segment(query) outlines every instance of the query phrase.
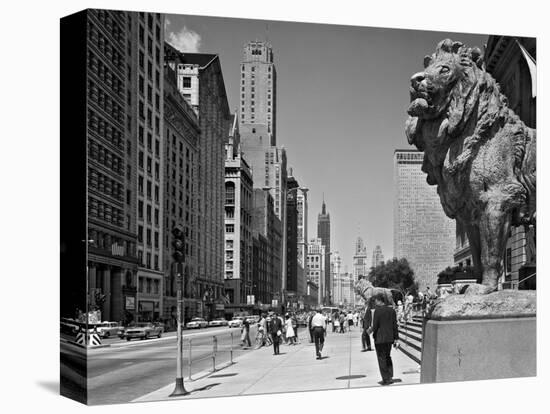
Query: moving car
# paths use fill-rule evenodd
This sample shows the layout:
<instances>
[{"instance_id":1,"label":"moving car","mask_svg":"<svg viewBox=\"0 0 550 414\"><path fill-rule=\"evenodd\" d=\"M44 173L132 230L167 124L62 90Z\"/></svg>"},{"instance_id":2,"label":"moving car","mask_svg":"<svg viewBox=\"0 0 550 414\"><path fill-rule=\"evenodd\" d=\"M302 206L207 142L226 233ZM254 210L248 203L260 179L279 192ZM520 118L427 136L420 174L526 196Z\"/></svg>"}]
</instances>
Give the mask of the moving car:
<instances>
[{"instance_id":1,"label":"moving car","mask_svg":"<svg viewBox=\"0 0 550 414\"><path fill-rule=\"evenodd\" d=\"M97 325L97 333L103 338L108 338L108 337L117 335L118 333L122 328L118 322L103 322Z\"/></svg>"},{"instance_id":2,"label":"moving car","mask_svg":"<svg viewBox=\"0 0 550 414\"><path fill-rule=\"evenodd\" d=\"M127 327L124 331L122 337L129 341L133 338L147 339L154 336L160 338L163 332L164 332L164 328L162 324L157 324L149 322L143 322L141 323L137 323L132 326Z\"/></svg>"},{"instance_id":3,"label":"moving car","mask_svg":"<svg viewBox=\"0 0 550 414\"><path fill-rule=\"evenodd\" d=\"M228 326L231 328L236 327L242 327L245 317L240 316L236 316L238 317L234 317L231 321L228 322Z\"/></svg>"},{"instance_id":4,"label":"moving car","mask_svg":"<svg viewBox=\"0 0 550 414\"><path fill-rule=\"evenodd\" d=\"M202 318L194 317L196 318L192 318L191 321L186 324L186 328L192 329L195 328L199 329L201 328L205 328L208 326L208 322L206 322L206 320Z\"/></svg>"},{"instance_id":5,"label":"moving car","mask_svg":"<svg viewBox=\"0 0 550 414\"><path fill-rule=\"evenodd\" d=\"M212 327L215 326L226 326L228 325L228 321L226 319L222 318L218 318L213 320L208 323L208 326Z\"/></svg>"}]
</instances>

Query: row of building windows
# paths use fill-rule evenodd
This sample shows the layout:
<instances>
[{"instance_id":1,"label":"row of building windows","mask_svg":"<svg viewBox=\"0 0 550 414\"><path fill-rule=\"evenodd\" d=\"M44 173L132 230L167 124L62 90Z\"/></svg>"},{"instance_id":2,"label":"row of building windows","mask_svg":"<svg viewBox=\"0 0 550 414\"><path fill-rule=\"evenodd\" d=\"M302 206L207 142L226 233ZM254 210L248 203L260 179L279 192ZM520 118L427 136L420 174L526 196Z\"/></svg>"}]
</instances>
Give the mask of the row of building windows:
<instances>
[{"instance_id":1,"label":"row of building windows","mask_svg":"<svg viewBox=\"0 0 550 414\"><path fill-rule=\"evenodd\" d=\"M140 293L155 294L159 294L160 290L160 280L156 279L146 278L139 278L139 284L138 289ZM158 258L157 256L157 260L158 262ZM146 266L149 267L151 266Z\"/></svg>"},{"instance_id":2,"label":"row of building windows","mask_svg":"<svg viewBox=\"0 0 550 414\"><path fill-rule=\"evenodd\" d=\"M90 79L88 79L88 96L90 100L99 106L102 110L116 121L122 124L124 120L125 111L123 107L117 103L114 99L94 82Z\"/></svg>"},{"instance_id":3,"label":"row of building windows","mask_svg":"<svg viewBox=\"0 0 550 414\"><path fill-rule=\"evenodd\" d=\"M109 196L114 198L120 201L124 201L124 193L123 185L119 183L111 178L95 170L96 169L88 168L88 184L90 188L97 190L102 193Z\"/></svg>"},{"instance_id":4,"label":"row of building windows","mask_svg":"<svg viewBox=\"0 0 550 414\"><path fill-rule=\"evenodd\" d=\"M111 170L117 174L122 175L124 174L124 169L122 159L118 156L95 141L90 138L88 148L88 155L89 159L96 161L100 164L106 167Z\"/></svg>"},{"instance_id":5,"label":"row of building windows","mask_svg":"<svg viewBox=\"0 0 550 414\"><path fill-rule=\"evenodd\" d=\"M153 87L151 83L147 83L147 93L146 97L148 104L154 108L156 112L160 112L161 109L160 104L161 106L160 95L156 92L155 95L154 106L153 103ZM138 90L141 96L145 98L145 80L143 76L139 74L138 81Z\"/></svg>"},{"instance_id":6,"label":"row of building windows","mask_svg":"<svg viewBox=\"0 0 550 414\"><path fill-rule=\"evenodd\" d=\"M138 158L138 166L140 170L144 170L145 166L145 155L143 151L139 151ZM151 176L153 173L153 162L152 157L148 156L147 155L146 160L147 161L146 168L147 174ZM160 178L160 167L159 163L155 161L155 179L159 180Z\"/></svg>"},{"instance_id":7,"label":"row of building windows","mask_svg":"<svg viewBox=\"0 0 550 414\"><path fill-rule=\"evenodd\" d=\"M144 196L144 178L141 174L138 177L138 193L140 196ZM146 191L147 199L150 200L152 199L152 182L149 180L147 180ZM160 195L159 186L155 184L154 197L154 201L157 203L161 202L160 201Z\"/></svg>"},{"instance_id":8,"label":"row of building windows","mask_svg":"<svg viewBox=\"0 0 550 414\"><path fill-rule=\"evenodd\" d=\"M145 256L145 262L144 259L143 252L142 250L138 250L138 263L142 266L146 267L147 269L156 270L156 271L160 270L159 267L159 257L156 253L153 257L154 261L152 266L151 260L152 256L150 252L147 252Z\"/></svg>"},{"instance_id":9,"label":"row of building windows","mask_svg":"<svg viewBox=\"0 0 550 414\"><path fill-rule=\"evenodd\" d=\"M155 249L159 249L159 232L156 231L153 233L151 228L146 228L145 231L145 235L144 232L144 228L142 225L138 225L138 242L140 243L144 243L149 247L153 247L153 245ZM152 235L154 236L152 239Z\"/></svg>"},{"instance_id":10,"label":"row of building windows","mask_svg":"<svg viewBox=\"0 0 550 414\"><path fill-rule=\"evenodd\" d=\"M90 196L88 199L89 207L88 215L93 218L97 218L117 226L122 227L124 226L124 216L122 210L107 203Z\"/></svg>"},{"instance_id":11,"label":"row of building windows","mask_svg":"<svg viewBox=\"0 0 550 414\"><path fill-rule=\"evenodd\" d=\"M96 14L97 18L101 24L101 25L113 38L116 42L122 43L124 39L124 33L120 25L111 17L110 13L123 17L124 13L116 11L110 12L106 10L97 9Z\"/></svg>"},{"instance_id":12,"label":"row of building windows","mask_svg":"<svg viewBox=\"0 0 550 414\"><path fill-rule=\"evenodd\" d=\"M88 128L95 133L108 142L116 148L122 151L124 147L122 139L123 135L122 131L111 123L107 121L97 113L89 108L88 113Z\"/></svg>"},{"instance_id":13,"label":"row of building windows","mask_svg":"<svg viewBox=\"0 0 550 414\"><path fill-rule=\"evenodd\" d=\"M88 37L91 44L95 45L103 56L105 56L112 65L119 70L123 70L124 64L124 56L117 51L113 46L111 42L95 27L95 25L88 20Z\"/></svg>"},{"instance_id":14,"label":"row of building windows","mask_svg":"<svg viewBox=\"0 0 550 414\"><path fill-rule=\"evenodd\" d=\"M124 82L108 67L88 48L88 68L92 74L105 83L109 90L118 95L118 96L122 101L124 98Z\"/></svg>"},{"instance_id":15,"label":"row of building windows","mask_svg":"<svg viewBox=\"0 0 550 414\"><path fill-rule=\"evenodd\" d=\"M139 124L138 129L138 141L141 146L144 146L144 133L145 129L144 129L143 125ZM161 154L160 153L160 140L156 138L155 140L154 155L156 158L160 158ZM153 152L152 143L152 134L149 132L147 132L147 150L151 152Z\"/></svg>"},{"instance_id":16,"label":"row of building windows","mask_svg":"<svg viewBox=\"0 0 550 414\"><path fill-rule=\"evenodd\" d=\"M146 214L145 218L147 223L150 224L152 223L152 209L153 211L152 205L147 203L146 206ZM138 202L138 219L140 220L144 220L144 202L140 199ZM154 224L155 226L159 226L159 209L155 207L154 212Z\"/></svg>"}]
</instances>

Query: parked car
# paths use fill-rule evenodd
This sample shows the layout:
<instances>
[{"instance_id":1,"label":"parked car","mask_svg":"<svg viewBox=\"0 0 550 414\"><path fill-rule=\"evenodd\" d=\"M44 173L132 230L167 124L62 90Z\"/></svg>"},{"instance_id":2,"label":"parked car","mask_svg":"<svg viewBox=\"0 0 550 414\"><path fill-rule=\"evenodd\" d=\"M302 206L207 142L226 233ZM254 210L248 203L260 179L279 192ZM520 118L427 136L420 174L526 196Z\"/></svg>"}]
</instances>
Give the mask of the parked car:
<instances>
[{"instance_id":1,"label":"parked car","mask_svg":"<svg viewBox=\"0 0 550 414\"><path fill-rule=\"evenodd\" d=\"M222 318L217 318L219 319L215 319L209 322L208 325L209 327L218 326L226 326L228 325L228 321L226 319Z\"/></svg>"},{"instance_id":2,"label":"parked car","mask_svg":"<svg viewBox=\"0 0 550 414\"><path fill-rule=\"evenodd\" d=\"M242 327L245 317L240 316L236 316L238 317L234 317L231 321L228 322L228 326L231 328L238 327L238 328Z\"/></svg>"},{"instance_id":3,"label":"parked car","mask_svg":"<svg viewBox=\"0 0 550 414\"><path fill-rule=\"evenodd\" d=\"M107 338L111 336L117 335L120 330L123 329L121 325L117 322L103 322L97 325L97 333L103 338Z\"/></svg>"},{"instance_id":4,"label":"parked car","mask_svg":"<svg viewBox=\"0 0 550 414\"><path fill-rule=\"evenodd\" d=\"M164 332L164 328L162 324L157 324L149 322L143 322L141 323L137 323L133 325L126 328L123 333L122 337L129 341L134 338L147 339L154 336L161 337L163 332Z\"/></svg>"},{"instance_id":5,"label":"parked car","mask_svg":"<svg viewBox=\"0 0 550 414\"><path fill-rule=\"evenodd\" d=\"M76 335L79 329L79 326L77 321L73 319L69 318L61 318L60 327L61 333L63 333L71 335Z\"/></svg>"},{"instance_id":6,"label":"parked car","mask_svg":"<svg viewBox=\"0 0 550 414\"><path fill-rule=\"evenodd\" d=\"M186 328L192 329L196 328L198 329L202 328L206 328L208 326L208 322L205 319L196 317L197 318L192 318L191 321L186 324Z\"/></svg>"}]
</instances>

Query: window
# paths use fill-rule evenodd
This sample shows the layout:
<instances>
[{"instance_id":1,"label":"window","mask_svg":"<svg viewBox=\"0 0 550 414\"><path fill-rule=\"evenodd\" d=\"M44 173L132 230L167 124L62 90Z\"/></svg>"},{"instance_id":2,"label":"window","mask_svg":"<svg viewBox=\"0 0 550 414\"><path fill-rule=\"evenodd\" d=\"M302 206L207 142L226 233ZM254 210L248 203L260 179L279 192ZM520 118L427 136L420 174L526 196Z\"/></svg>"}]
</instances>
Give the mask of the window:
<instances>
[{"instance_id":1,"label":"window","mask_svg":"<svg viewBox=\"0 0 550 414\"><path fill-rule=\"evenodd\" d=\"M232 224L226 224L225 227L225 232L228 233L234 233L234 225Z\"/></svg>"},{"instance_id":2,"label":"window","mask_svg":"<svg viewBox=\"0 0 550 414\"><path fill-rule=\"evenodd\" d=\"M140 225L138 227L138 242L142 243L143 241L143 227L144 226ZM138 252L141 253L141 252L142 251ZM141 263L141 260L140 261Z\"/></svg>"},{"instance_id":3,"label":"window","mask_svg":"<svg viewBox=\"0 0 550 414\"><path fill-rule=\"evenodd\" d=\"M151 246L151 229L148 228L146 232L146 242L148 246Z\"/></svg>"},{"instance_id":4,"label":"window","mask_svg":"<svg viewBox=\"0 0 550 414\"><path fill-rule=\"evenodd\" d=\"M143 219L143 203L144 202L140 201L138 203L138 217L139 219Z\"/></svg>"},{"instance_id":5,"label":"window","mask_svg":"<svg viewBox=\"0 0 550 414\"><path fill-rule=\"evenodd\" d=\"M159 209L155 208L154 215L154 223L157 227L159 223Z\"/></svg>"},{"instance_id":6,"label":"window","mask_svg":"<svg viewBox=\"0 0 550 414\"><path fill-rule=\"evenodd\" d=\"M191 88L191 77L184 76L182 80L183 84L183 88Z\"/></svg>"},{"instance_id":7,"label":"window","mask_svg":"<svg viewBox=\"0 0 550 414\"><path fill-rule=\"evenodd\" d=\"M147 206L146 213L147 222L150 223L151 223L152 219L152 209L151 205L148 204Z\"/></svg>"},{"instance_id":8,"label":"window","mask_svg":"<svg viewBox=\"0 0 550 414\"><path fill-rule=\"evenodd\" d=\"M142 125L139 125L138 132L138 136L139 142L142 146L143 145L144 137L144 129Z\"/></svg>"},{"instance_id":9,"label":"window","mask_svg":"<svg viewBox=\"0 0 550 414\"><path fill-rule=\"evenodd\" d=\"M138 191L140 195L143 195L144 187L144 180L143 176L140 175L138 178Z\"/></svg>"},{"instance_id":10,"label":"window","mask_svg":"<svg viewBox=\"0 0 550 414\"><path fill-rule=\"evenodd\" d=\"M147 268L151 268L151 253L147 253L146 260L146 266ZM147 279L148 291L148 293L150 293L151 281L150 279Z\"/></svg>"},{"instance_id":11,"label":"window","mask_svg":"<svg viewBox=\"0 0 550 414\"><path fill-rule=\"evenodd\" d=\"M152 188L152 184L151 181L148 180L147 183L147 198L150 199L151 199Z\"/></svg>"},{"instance_id":12,"label":"window","mask_svg":"<svg viewBox=\"0 0 550 414\"><path fill-rule=\"evenodd\" d=\"M155 248L159 248L159 233L155 231L154 234L154 246Z\"/></svg>"}]
</instances>

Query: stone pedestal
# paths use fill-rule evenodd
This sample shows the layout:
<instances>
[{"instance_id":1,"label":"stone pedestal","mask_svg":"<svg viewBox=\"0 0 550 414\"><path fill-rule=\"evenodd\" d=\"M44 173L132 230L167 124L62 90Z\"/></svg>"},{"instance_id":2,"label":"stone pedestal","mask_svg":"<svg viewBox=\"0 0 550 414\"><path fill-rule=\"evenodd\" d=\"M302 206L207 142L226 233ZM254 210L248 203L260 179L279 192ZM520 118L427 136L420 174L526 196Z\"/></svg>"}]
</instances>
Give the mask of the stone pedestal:
<instances>
[{"instance_id":1,"label":"stone pedestal","mask_svg":"<svg viewBox=\"0 0 550 414\"><path fill-rule=\"evenodd\" d=\"M421 378L422 383L508 378L536 376L536 317L517 317L513 318L458 320L448 320L444 321L430 320L425 325L422 351Z\"/></svg>"},{"instance_id":2,"label":"stone pedestal","mask_svg":"<svg viewBox=\"0 0 550 414\"><path fill-rule=\"evenodd\" d=\"M452 295L437 301L424 327L422 346L421 383L527 377L536 375L536 292L504 290L485 295Z\"/></svg>"}]
</instances>

